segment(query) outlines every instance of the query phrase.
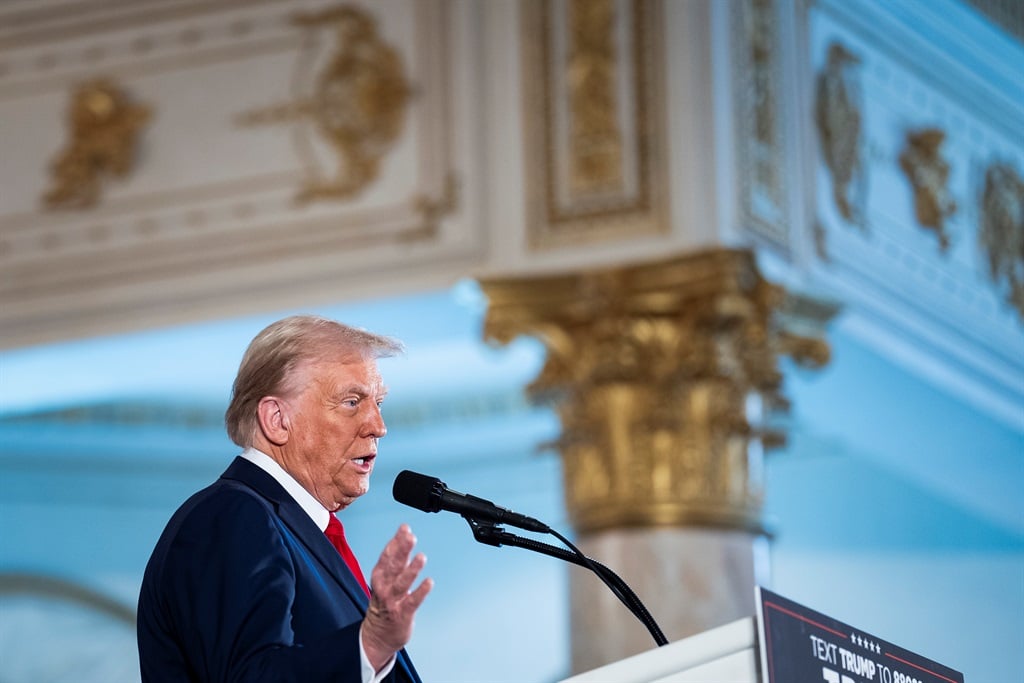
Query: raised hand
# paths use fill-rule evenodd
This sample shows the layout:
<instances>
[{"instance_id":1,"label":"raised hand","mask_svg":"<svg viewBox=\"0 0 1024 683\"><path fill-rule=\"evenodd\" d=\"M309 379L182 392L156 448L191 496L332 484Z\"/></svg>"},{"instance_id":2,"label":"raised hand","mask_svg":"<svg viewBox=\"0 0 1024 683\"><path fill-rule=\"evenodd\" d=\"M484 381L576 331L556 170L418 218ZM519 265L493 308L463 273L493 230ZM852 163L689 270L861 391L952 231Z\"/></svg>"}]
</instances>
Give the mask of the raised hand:
<instances>
[{"instance_id":1,"label":"raised hand","mask_svg":"<svg viewBox=\"0 0 1024 683\"><path fill-rule=\"evenodd\" d=\"M433 579L425 578L415 590L410 589L426 563L426 556L420 552L410 559L416 540L408 525L403 524L385 547L371 574L371 596L368 610L361 629L363 648L375 670L379 670L411 639L415 613L433 586Z\"/></svg>"}]
</instances>

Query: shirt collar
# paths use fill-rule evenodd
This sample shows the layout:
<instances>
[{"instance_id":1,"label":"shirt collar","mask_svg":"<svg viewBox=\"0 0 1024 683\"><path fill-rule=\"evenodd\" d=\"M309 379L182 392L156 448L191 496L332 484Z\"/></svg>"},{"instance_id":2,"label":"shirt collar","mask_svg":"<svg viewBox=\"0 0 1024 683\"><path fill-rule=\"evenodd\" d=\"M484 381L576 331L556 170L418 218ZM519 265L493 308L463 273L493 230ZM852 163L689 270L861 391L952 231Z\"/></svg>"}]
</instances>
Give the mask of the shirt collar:
<instances>
[{"instance_id":1,"label":"shirt collar","mask_svg":"<svg viewBox=\"0 0 1024 683\"><path fill-rule=\"evenodd\" d=\"M270 456L250 446L240 456L262 469L275 479L300 506L318 527L322 531L326 530L329 520L330 512Z\"/></svg>"}]
</instances>

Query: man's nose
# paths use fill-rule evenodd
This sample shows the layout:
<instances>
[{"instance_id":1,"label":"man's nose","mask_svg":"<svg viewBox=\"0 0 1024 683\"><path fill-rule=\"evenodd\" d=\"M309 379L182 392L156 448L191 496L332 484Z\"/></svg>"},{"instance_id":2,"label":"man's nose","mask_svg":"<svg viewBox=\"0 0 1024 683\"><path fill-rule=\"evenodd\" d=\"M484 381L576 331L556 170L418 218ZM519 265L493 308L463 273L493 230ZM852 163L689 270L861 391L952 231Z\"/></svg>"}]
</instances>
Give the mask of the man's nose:
<instances>
[{"instance_id":1,"label":"man's nose","mask_svg":"<svg viewBox=\"0 0 1024 683\"><path fill-rule=\"evenodd\" d=\"M379 406L374 405L368 418L366 426L366 436L371 436L375 438L381 438L386 435L387 429Z\"/></svg>"}]
</instances>

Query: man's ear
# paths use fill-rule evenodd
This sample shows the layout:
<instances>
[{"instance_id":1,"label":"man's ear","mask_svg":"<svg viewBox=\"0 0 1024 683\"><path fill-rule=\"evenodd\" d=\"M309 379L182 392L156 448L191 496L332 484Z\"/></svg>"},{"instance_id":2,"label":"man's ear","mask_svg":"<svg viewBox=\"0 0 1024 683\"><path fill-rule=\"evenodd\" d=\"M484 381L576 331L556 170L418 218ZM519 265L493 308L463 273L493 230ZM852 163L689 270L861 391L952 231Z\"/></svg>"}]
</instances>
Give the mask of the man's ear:
<instances>
[{"instance_id":1,"label":"man's ear","mask_svg":"<svg viewBox=\"0 0 1024 683\"><path fill-rule=\"evenodd\" d=\"M271 443L277 446L282 446L288 441L290 422L287 410L287 406L281 399L271 396L265 396L258 402L257 415L260 429L266 439Z\"/></svg>"}]
</instances>

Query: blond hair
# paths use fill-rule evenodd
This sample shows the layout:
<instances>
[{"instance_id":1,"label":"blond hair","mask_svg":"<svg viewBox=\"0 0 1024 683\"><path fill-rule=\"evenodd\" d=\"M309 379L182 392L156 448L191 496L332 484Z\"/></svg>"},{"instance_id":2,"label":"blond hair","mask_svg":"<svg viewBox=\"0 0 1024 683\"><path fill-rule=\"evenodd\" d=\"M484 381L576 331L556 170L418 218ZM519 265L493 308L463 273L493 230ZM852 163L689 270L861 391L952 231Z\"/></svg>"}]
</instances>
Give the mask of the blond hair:
<instances>
[{"instance_id":1,"label":"blond hair","mask_svg":"<svg viewBox=\"0 0 1024 683\"><path fill-rule=\"evenodd\" d=\"M225 414L225 425L231 441L244 448L251 446L256 433L258 404L263 397L292 392L298 366L340 353L350 353L359 357L375 359L397 355L404 349L399 341L315 315L298 315L282 319L267 326L252 340L243 356L233 386L231 400Z\"/></svg>"}]
</instances>

